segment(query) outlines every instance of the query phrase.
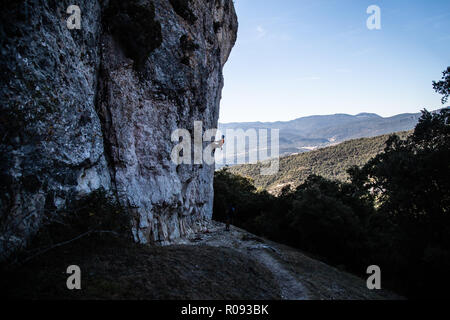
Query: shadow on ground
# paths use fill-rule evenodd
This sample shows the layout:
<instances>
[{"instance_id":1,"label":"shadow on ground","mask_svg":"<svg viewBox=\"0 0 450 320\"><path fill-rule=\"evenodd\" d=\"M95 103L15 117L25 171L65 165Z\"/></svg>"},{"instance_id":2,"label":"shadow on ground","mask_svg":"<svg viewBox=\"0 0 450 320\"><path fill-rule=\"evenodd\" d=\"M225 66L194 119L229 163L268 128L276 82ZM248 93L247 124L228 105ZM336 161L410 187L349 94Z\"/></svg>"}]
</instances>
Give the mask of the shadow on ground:
<instances>
[{"instance_id":1,"label":"shadow on ground","mask_svg":"<svg viewBox=\"0 0 450 320\"><path fill-rule=\"evenodd\" d=\"M53 250L35 258L24 265L1 269L1 291L7 298L20 299L107 299L156 300L294 300L325 299L352 300L375 299L397 299L402 298L387 291L368 291L364 280L315 260L295 249L265 240L233 226L230 232L226 232L223 224L212 222L207 230L184 240L182 244L165 247L154 247L137 245L124 240L87 238ZM78 265L81 269L82 289L71 291L66 288L67 277L66 270L69 265Z\"/></svg>"}]
</instances>

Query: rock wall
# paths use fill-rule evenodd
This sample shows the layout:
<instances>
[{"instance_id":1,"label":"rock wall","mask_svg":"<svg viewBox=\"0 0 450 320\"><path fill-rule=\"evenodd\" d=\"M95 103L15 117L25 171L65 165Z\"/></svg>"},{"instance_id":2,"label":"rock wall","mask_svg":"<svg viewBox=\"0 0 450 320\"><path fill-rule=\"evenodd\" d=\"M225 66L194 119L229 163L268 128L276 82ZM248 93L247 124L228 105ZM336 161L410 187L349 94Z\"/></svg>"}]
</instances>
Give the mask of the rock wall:
<instances>
[{"instance_id":1,"label":"rock wall","mask_svg":"<svg viewBox=\"0 0 450 320\"><path fill-rule=\"evenodd\" d=\"M24 245L50 215L63 211L67 203L101 188L113 192L130 215L134 239L142 243L169 243L201 227L212 215L213 188L212 183L214 167L206 165L176 165L171 160L171 132L178 128L193 130L194 121L202 121L204 129L216 128L223 83L222 69L236 40L237 20L232 0L117 0L103 1L81 0L76 3L81 8L81 30L69 30L66 25L68 1L50 0L28 0L8 3L1 12L0 33L1 54L0 65L1 88L0 93L1 112L0 117L0 250L4 257L8 252Z\"/></svg>"}]
</instances>

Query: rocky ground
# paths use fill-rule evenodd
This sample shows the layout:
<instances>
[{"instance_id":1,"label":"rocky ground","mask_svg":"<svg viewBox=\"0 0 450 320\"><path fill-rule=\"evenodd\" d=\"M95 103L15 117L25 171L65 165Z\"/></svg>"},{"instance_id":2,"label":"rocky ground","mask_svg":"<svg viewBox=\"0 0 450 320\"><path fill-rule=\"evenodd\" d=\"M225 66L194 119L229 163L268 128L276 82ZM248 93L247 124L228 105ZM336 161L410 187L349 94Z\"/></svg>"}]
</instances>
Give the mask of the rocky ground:
<instances>
[{"instance_id":1,"label":"rocky ground","mask_svg":"<svg viewBox=\"0 0 450 320\"><path fill-rule=\"evenodd\" d=\"M227 233L223 224L211 223L208 230L197 234L177 245L162 247L137 245L122 240L88 238L57 248L35 258L20 267L4 268L1 272L1 293L8 298L31 299L133 299L158 300L162 299L197 300L267 300L350 299L396 299L400 297L386 291L375 292L367 290L364 280L315 260L294 249L259 238L243 230L233 227ZM74 264L80 266L82 274L82 288L79 292L66 289L67 267Z\"/></svg>"},{"instance_id":2,"label":"rocky ground","mask_svg":"<svg viewBox=\"0 0 450 320\"><path fill-rule=\"evenodd\" d=\"M401 297L385 290L373 291L367 289L365 280L348 273L339 270L319 261L309 257L298 250L263 239L233 226L230 232L226 232L224 226L219 223L212 223L210 230L206 233L198 234L196 238L190 240L193 245L206 245L221 248L231 248L258 262L270 271L278 284L281 298L287 300L320 300L324 299L339 300L356 300L401 299Z\"/></svg>"}]
</instances>

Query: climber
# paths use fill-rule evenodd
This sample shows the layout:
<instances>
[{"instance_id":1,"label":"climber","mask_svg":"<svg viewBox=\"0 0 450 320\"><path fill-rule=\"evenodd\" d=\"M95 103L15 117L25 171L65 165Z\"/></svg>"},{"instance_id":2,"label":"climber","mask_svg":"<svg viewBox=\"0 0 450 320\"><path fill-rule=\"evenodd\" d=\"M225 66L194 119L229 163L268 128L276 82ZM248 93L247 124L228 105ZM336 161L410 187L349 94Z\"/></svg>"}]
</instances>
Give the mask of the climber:
<instances>
[{"instance_id":1,"label":"climber","mask_svg":"<svg viewBox=\"0 0 450 320\"><path fill-rule=\"evenodd\" d=\"M222 139L219 141L217 141L214 143L215 149L220 148L222 149L220 150L223 150L223 146L225 142L225 137L226 136L222 135Z\"/></svg>"},{"instance_id":2,"label":"climber","mask_svg":"<svg viewBox=\"0 0 450 320\"><path fill-rule=\"evenodd\" d=\"M229 204L227 209L226 212L226 231L230 231L230 225L233 221L233 217L235 212L235 207L231 204Z\"/></svg>"}]
</instances>

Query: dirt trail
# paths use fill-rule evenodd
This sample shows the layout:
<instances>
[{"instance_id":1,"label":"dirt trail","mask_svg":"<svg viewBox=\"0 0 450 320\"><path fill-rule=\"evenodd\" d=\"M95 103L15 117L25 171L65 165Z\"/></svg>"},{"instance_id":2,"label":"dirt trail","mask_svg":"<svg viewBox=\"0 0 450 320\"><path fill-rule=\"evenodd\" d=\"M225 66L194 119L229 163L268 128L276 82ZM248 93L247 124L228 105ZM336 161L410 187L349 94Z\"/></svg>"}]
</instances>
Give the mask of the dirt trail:
<instances>
[{"instance_id":1,"label":"dirt trail","mask_svg":"<svg viewBox=\"0 0 450 320\"><path fill-rule=\"evenodd\" d=\"M306 288L303 285L292 273L287 270L279 263L269 254L263 250L257 250L254 255L256 259L272 272L276 280L279 284L281 292L282 299L287 300L308 300L309 298Z\"/></svg>"},{"instance_id":2,"label":"dirt trail","mask_svg":"<svg viewBox=\"0 0 450 320\"><path fill-rule=\"evenodd\" d=\"M214 224L207 234L196 235L197 238L192 243L212 246L232 248L245 254L252 257L268 269L270 270L280 287L282 299L289 300L308 300L307 290L295 275L284 267L282 263L278 262L276 257L277 253L276 249L264 243L263 240L244 231L237 228L232 227L230 232L225 231L223 225L219 224Z\"/></svg>"},{"instance_id":3,"label":"dirt trail","mask_svg":"<svg viewBox=\"0 0 450 320\"><path fill-rule=\"evenodd\" d=\"M272 242L256 236L236 227L232 227L230 232L226 232L224 224L213 222L207 232L194 235L186 244L193 245L203 245L230 248L252 257L271 272L278 283L282 300L307 300L328 299L351 300L378 299L400 299L402 298L385 290L377 291L371 291L367 289L365 280L330 266L307 256L295 249Z\"/></svg>"}]
</instances>

